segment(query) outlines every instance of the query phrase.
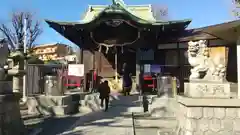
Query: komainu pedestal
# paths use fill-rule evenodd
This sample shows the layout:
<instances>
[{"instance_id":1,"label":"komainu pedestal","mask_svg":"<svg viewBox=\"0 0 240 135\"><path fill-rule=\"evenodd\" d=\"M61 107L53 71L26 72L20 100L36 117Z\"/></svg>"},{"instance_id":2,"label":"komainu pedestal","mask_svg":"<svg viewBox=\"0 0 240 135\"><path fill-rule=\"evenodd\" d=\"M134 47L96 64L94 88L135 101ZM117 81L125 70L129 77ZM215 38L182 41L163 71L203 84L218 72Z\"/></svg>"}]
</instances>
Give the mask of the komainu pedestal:
<instances>
[{"instance_id":1,"label":"komainu pedestal","mask_svg":"<svg viewBox=\"0 0 240 135\"><path fill-rule=\"evenodd\" d=\"M233 84L226 81L226 70L225 61L220 57L211 57L209 49L205 43L205 41L201 41L195 42L189 42L188 53L188 58L189 62L192 67L191 72L190 79L189 83L184 83L184 95L178 96L179 110L177 113L177 117L179 126L177 133L179 135L240 135L240 99L235 99L231 93L237 84Z\"/></svg>"}]
</instances>

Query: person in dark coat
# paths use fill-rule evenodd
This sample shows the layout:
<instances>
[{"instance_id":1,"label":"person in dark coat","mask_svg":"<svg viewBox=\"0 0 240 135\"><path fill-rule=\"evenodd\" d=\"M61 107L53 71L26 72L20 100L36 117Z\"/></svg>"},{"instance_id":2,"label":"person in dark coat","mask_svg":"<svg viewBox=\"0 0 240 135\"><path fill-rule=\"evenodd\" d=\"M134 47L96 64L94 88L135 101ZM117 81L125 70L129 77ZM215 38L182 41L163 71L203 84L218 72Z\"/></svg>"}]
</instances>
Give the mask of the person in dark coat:
<instances>
[{"instance_id":1,"label":"person in dark coat","mask_svg":"<svg viewBox=\"0 0 240 135\"><path fill-rule=\"evenodd\" d=\"M130 92L132 88L132 83L131 74L129 68L125 62L123 65L122 73L123 71L123 86L122 84L123 88L123 92L125 96L128 95L130 95Z\"/></svg>"},{"instance_id":2,"label":"person in dark coat","mask_svg":"<svg viewBox=\"0 0 240 135\"><path fill-rule=\"evenodd\" d=\"M100 94L100 97L99 97L101 100L101 107L103 107L103 104L105 100L105 111L109 110L108 109L109 101L110 88L108 84L108 81L104 81L104 82L100 84L98 90Z\"/></svg>"}]
</instances>

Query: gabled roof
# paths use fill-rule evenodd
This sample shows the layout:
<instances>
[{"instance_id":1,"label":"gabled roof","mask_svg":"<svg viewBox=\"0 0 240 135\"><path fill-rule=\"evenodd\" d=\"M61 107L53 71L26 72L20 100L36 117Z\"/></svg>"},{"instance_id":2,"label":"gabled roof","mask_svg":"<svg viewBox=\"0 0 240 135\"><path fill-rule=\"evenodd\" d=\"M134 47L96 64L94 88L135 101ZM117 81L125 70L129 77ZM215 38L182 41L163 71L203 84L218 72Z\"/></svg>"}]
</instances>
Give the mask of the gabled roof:
<instances>
[{"instance_id":1,"label":"gabled roof","mask_svg":"<svg viewBox=\"0 0 240 135\"><path fill-rule=\"evenodd\" d=\"M51 24L56 23L60 25L70 25L74 26L77 25L81 27L83 25L90 25L91 23L95 23L100 20L105 20L101 17L106 13L113 14L121 14L126 15L132 19L130 20L132 20L137 23L143 25L157 26L161 25L180 24L184 24L183 27L184 29L190 24L191 20L191 19L180 20L172 21L168 21L156 20L153 16L152 12L151 7L150 5L142 5L144 6L138 5L128 6L124 4L121 0L113 0L113 4L112 5L104 6L89 6L89 8L85 16L82 21L76 22L62 22L47 20L46 21L51 27Z\"/></svg>"},{"instance_id":2,"label":"gabled roof","mask_svg":"<svg viewBox=\"0 0 240 135\"><path fill-rule=\"evenodd\" d=\"M177 40L178 42L182 42L194 40L204 40L209 39L207 40L211 39L215 39L218 38L210 34L202 32L200 29L189 29L187 30L180 35Z\"/></svg>"},{"instance_id":3,"label":"gabled roof","mask_svg":"<svg viewBox=\"0 0 240 135\"><path fill-rule=\"evenodd\" d=\"M83 29L87 29L87 31L91 31L93 29L100 23L104 21L106 21L110 19L123 19L132 20L130 21L134 23L134 25L140 29L145 29L145 28L163 31L171 29L182 31L183 30L190 24L191 20L189 19L181 20L167 21L157 20L153 17L151 5L137 5L129 6L125 5L123 1L121 0L113 0L112 5L104 6L99 5L95 6L89 6L89 8L86 14L83 19L83 20L76 22L61 22L57 21L47 20L46 21L49 25L51 27L61 34L62 35L74 43L78 45L81 44L81 38L79 38L83 36Z\"/></svg>"},{"instance_id":4,"label":"gabled roof","mask_svg":"<svg viewBox=\"0 0 240 135\"><path fill-rule=\"evenodd\" d=\"M201 30L203 32L210 34L224 40L232 43L236 43L236 42L240 36L240 20L234 20L236 21L232 21L219 24L209 26L200 28L198 29Z\"/></svg>"}]
</instances>

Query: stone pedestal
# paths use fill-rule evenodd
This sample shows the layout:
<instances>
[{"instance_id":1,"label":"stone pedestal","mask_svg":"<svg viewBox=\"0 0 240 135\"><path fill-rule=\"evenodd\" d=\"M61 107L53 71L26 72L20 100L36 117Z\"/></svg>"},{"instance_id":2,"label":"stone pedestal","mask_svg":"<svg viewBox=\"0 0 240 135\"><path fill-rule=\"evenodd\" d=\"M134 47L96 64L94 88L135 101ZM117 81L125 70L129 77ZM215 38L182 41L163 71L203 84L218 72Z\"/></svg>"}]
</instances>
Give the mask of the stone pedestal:
<instances>
[{"instance_id":1,"label":"stone pedestal","mask_svg":"<svg viewBox=\"0 0 240 135\"><path fill-rule=\"evenodd\" d=\"M4 94L11 93L13 92L12 87L12 82L10 81L0 81L0 86L1 90L0 88L0 94Z\"/></svg>"},{"instance_id":2,"label":"stone pedestal","mask_svg":"<svg viewBox=\"0 0 240 135\"><path fill-rule=\"evenodd\" d=\"M25 128L23 122L23 120L21 119L19 102L20 96L19 94L7 94L3 95L0 95L0 135L24 135L25 133Z\"/></svg>"},{"instance_id":3,"label":"stone pedestal","mask_svg":"<svg viewBox=\"0 0 240 135\"><path fill-rule=\"evenodd\" d=\"M240 99L206 99L200 99L186 97L182 96L178 96L178 101L180 105L180 108L178 113L177 116L179 123L179 135L232 135L236 135L240 134Z\"/></svg>"},{"instance_id":4,"label":"stone pedestal","mask_svg":"<svg viewBox=\"0 0 240 135\"><path fill-rule=\"evenodd\" d=\"M189 97L200 98L230 98L231 96L231 88L235 87L236 84L232 84L228 82L192 82L188 83L184 83L184 95Z\"/></svg>"}]
</instances>

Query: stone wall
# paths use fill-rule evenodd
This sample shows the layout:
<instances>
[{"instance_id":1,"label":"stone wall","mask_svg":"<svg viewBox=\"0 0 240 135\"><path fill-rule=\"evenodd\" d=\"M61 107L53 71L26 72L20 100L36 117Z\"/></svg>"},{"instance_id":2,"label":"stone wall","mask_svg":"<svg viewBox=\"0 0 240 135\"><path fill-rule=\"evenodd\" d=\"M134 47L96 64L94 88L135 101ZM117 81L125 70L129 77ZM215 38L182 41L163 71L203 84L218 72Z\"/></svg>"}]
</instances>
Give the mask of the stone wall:
<instances>
[{"instance_id":1,"label":"stone wall","mask_svg":"<svg viewBox=\"0 0 240 135\"><path fill-rule=\"evenodd\" d=\"M25 128L23 122L21 118L20 112L19 99L20 99L19 96L18 96L14 94L10 94L6 95L0 95L0 135L24 135L25 131Z\"/></svg>"},{"instance_id":2,"label":"stone wall","mask_svg":"<svg viewBox=\"0 0 240 135\"><path fill-rule=\"evenodd\" d=\"M178 118L180 130L180 135L235 135L240 135L240 101L239 99L196 99L184 97L179 97L178 102L179 100L180 106L180 107L177 118Z\"/></svg>"}]
</instances>

